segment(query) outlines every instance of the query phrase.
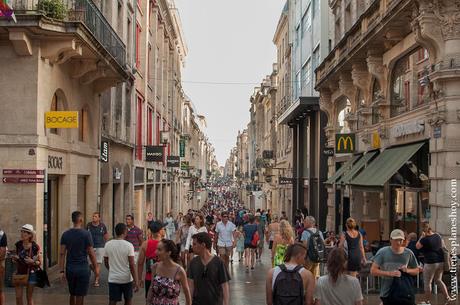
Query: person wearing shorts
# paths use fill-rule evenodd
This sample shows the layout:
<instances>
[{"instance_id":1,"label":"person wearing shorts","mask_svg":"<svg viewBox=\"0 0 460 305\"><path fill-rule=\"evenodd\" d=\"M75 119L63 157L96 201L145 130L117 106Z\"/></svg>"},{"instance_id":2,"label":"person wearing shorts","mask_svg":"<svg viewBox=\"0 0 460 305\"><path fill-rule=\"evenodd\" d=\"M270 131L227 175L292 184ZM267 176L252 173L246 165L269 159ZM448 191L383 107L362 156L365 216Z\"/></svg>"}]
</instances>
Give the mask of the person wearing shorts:
<instances>
[{"instance_id":1,"label":"person wearing shorts","mask_svg":"<svg viewBox=\"0 0 460 305\"><path fill-rule=\"evenodd\" d=\"M229 268L229 262L233 252L233 248L235 244L235 240L234 235L236 231L236 226L229 220L229 216L228 212L221 213L222 221L218 222L216 226L216 230L217 238L215 238L217 247L217 252L219 256L223 260L226 267Z\"/></svg>"},{"instance_id":2,"label":"person wearing shorts","mask_svg":"<svg viewBox=\"0 0 460 305\"><path fill-rule=\"evenodd\" d=\"M105 246L104 263L109 271L108 281L109 283L109 305L115 305L122 300L123 296L126 305L132 305L133 292L138 290L136 270L134 258L134 248L132 244L125 240L127 232L127 228L124 223L120 223L115 226L115 232L116 238L108 242Z\"/></svg>"},{"instance_id":3,"label":"person wearing shorts","mask_svg":"<svg viewBox=\"0 0 460 305\"><path fill-rule=\"evenodd\" d=\"M99 271L97 267L97 263L95 253L93 247L93 243L91 235L88 231L83 228L83 216L81 212L75 210L72 215L73 228L70 229L63 233L60 243L60 256L59 265L62 275L62 279L67 281L70 295L70 304L84 305L84 298L88 293L90 278L90 269L88 265L88 256L90 260L96 277L99 277Z\"/></svg>"},{"instance_id":4,"label":"person wearing shorts","mask_svg":"<svg viewBox=\"0 0 460 305\"><path fill-rule=\"evenodd\" d=\"M109 239L109 234L108 234L106 226L101 222L100 217L100 212L94 212L92 218L92 222L88 223L86 228L90 233L93 241L93 245L96 257L97 265L98 270L100 274L100 265L103 263L105 242ZM99 287L99 277L95 277L94 283L94 287Z\"/></svg>"}]
</instances>

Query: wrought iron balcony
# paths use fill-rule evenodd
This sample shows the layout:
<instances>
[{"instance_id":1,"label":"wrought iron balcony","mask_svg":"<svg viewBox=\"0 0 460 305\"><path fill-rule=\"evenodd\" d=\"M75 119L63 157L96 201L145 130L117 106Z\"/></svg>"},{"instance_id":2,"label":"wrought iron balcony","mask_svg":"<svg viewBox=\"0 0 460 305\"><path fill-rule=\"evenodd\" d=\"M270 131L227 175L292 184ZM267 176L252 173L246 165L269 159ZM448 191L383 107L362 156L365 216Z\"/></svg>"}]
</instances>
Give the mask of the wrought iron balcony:
<instances>
[{"instance_id":1,"label":"wrought iron balcony","mask_svg":"<svg viewBox=\"0 0 460 305\"><path fill-rule=\"evenodd\" d=\"M11 0L15 15L19 17L22 14L32 15L34 14L43 15L66 22L80 22L85 25L88 30L103 47L115 60L120 66L124 68L126 64L126 47L125 45L106 19L100 10L92 0L60 0L64 6L64 10L60 12L59 17L55 17L56 12L51 10L47 12L41 0Z\"/></svg>"}]
</instances>

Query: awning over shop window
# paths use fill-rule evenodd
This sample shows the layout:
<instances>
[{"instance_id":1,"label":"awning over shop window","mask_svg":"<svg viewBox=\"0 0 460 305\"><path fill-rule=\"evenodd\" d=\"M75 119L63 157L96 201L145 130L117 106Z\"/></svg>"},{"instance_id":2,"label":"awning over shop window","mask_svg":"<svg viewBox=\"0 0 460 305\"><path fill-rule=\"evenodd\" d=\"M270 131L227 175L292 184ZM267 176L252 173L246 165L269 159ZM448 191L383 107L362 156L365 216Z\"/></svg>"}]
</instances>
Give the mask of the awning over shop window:
<instances>
[{"instance_id":1,"label":"awning over shop window","mask_svg":"<svg viewBox=\"0 0 460 305\"><path fill-rule=\"evenodd\" d=\"M369 163L369 162L377 153L377 151L372 151L367 153L360 159L355 163L353 165L350 170L345 172L342 176L337 182L337 184L349 184L349 183L364 166Z\"/></svg>"},{"instance_id":2,"label":"awning over shop window","mask_svg":"<svg viewBox=\"0 0 460 305\"><path fill-rule=\"evenodd\" d=\"M383 187L386 182L403 166L405 162L409 160L425 143L417 143L413 144L391 148L385 150L371 162L369 166L362 171L356 178L352 180L350 184L358 186L369 187Z\"/></svg>"},{"instance_id":3,"label":"awning over shop window","mask_svg":"<svg viewBox=\"0 0 460 305\"><path fill-rule=\"evenodd\" d=\"M324 182L326 184L332 184L336 183L337 180L342 177L343 174L350 169L353 164L362 156L360 155L354 155L351 159L346 162L337 170L336 171L329 179Z\"/></svg>"}]
</instances>

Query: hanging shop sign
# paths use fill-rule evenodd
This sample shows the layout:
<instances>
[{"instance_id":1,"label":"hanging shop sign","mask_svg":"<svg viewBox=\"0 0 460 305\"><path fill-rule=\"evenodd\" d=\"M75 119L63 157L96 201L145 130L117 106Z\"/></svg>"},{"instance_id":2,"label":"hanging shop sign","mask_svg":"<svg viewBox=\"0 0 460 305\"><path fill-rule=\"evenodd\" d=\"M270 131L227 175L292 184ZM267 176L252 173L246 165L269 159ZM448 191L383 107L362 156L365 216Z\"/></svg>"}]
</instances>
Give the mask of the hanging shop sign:
<instances>
[{"instance_id":1,"label":"hanging shop sign","mask_svg":"<svg viewBox=\"0 0 460 305\"><path fill-rule=\"evenodd\" d=\"M181 170L188 170L189 168L189 162L187 161L182 161L181 160L180 165Z\"/></svg>"},{"instance_id":2,"label":"hanging shop sign","mask_svg":"<svg viewBox=\"0 0 460 305\"><path fill-rule=\"evenodd\" d=\"M45 127L48 128L78 128L79 124L78 111L51 111L45 113Z\"/></svg>"},{"instance_id":3,"label":"hanging shop sign","mask_svg":"<svg viewBox=\"0 0 460 305\"><path fill-rule=\"evenodd\" d=\"M101 154L100 158L101 162L106 163L109 161L109 142L107 141L102 141L101 144Z\"/></svg>"},{"instance_id":4,"label":"hanging shop sign","mask_svg":"<svg viewBox=\"0 0 460 305\"><path fill-rule=\"evenodd\" d=\"M288 185L293 184L293 178L285 177L279 177L278 182L279 185Z\"/></svg>"},{"instance_id":5,"label":"hanging shop sign","mask_svg":"<svg viewBox=\"0 0 460 305\"><path fill-rule=\"evenodd\" d=\"M327 156L328 157L334 156L334 148L329 147L325 147L323 150L323 155Z\"/></svg>"},{"instance_id":6,"label":"hanging shop sign","mask_svg":"<svg viewBox=\"0 0 460 305\"><path fill-rule=\"evenodd\" d=\"M347 153L351 153L355 152L356 146L355 138L355 134L353 133L349 133L345 134L336 134L335 141L335 152L336 154Z\"/></svg>"},{"instance_id":7,"label":"hanging shop sign","mask_svg":"<svg viewBox=\"0 0 460 305\"><path fill-rule=\"evenodd\" d=\"M416 120L418 121L414 121L407 123L398 124L391 128L391 135L396 138L405 136L413 134L422 133L425 129L425 124L423 120Z\"/></svg>"},{"instance_id":8,"label":"hanging shop sign","mask_svg":"<svg viewBox=\"0 0 460 305\"><path fill-rule=\"evenodd\" d=\"M186 144L185 139L181 139L179 144L179 148L180 156L181 158L185 158L185 148Z\"/></svg>"},{"instance_id":9,"label":"hanging shop sign","mask_svg":"<svg viewBox=\"0 0 460 305\"><path fill-rule=\"evenodd\" d=\"M180 167L180 157L178 156L168 156L167 159L167 167L173 168L177 168Z\"/></svg>"},{"instance_id":10,"label":"hanging shop sign","mask_svg":"<svg viewBox=\"0 0 460 305\"><path fill-rule=\"evenodd\" d=\"M163 162L164 158L164 146L146 146L146 154L145 161L150 162Z\"/></svg>"},{"instance_id":11,"label":"hanging shop sign","mask_svg":"<svg viewBox=\"0 0 460 305\"><path fill-rule=\"evenodd\" d=\"M381 139L379 133L376 131L375 130L372 134L372 148L376 149L381 148Z\"/></svg>"},{"instance_id":12,"label":"hanging shop sign","mask_svg":"<svg viewBox=\"0 0 460 305\"><path fill-rule=\"evenodd\" d=\"M441 138L442 132L441 126L434 126L433 129L433 138Z\"/></svg>"}]
</instances>

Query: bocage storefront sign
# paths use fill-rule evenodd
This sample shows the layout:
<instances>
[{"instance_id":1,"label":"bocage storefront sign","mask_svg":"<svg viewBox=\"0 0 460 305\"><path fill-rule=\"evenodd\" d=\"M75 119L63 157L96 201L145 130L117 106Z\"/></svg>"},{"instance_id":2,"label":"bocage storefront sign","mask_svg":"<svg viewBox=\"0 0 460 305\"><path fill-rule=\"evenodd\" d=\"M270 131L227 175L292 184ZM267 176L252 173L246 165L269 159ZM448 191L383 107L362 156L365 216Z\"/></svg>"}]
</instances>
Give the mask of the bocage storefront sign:
<instances>
[{"instance_id":1,"label":"bocage storefront sign","mask_svg":"<svg viewBox=\"0 0 460 305\"><path fill-rule=\"evenodd\" d=\"M167 167L173 168L177 168L180 167L180 157L178 156L168 156L167 159Z\"/></svg>"},{"instance_id":2,"label":"bocage storefront sign","mask_svg":"<svg viewBox=\"0 0 460 305\"><path fill-rule=\"evenodd\" d=\"M163 162L164 158L164 146L146 146L146 157L145 161L150 162Z\"/></svg>"},{"instance_id":3,"label":"bocage storefront sign","mask_svg":"<svg viewBox=\"0 0 460 305\"><path fill-rule=\"evenodd\" d=\"M109 161L109 145L108 141L102 141L101 144L101 162L106 163Z\"/></svg>"},{"instance_id":4,"label":"bocage storefront sign","mask_svg":"<svg viewBox=\"0 0 460 305\"><path fill-rule=\"evenodd\" d=\"M335 152L336 154L345 153L351 153L355 152L356 146L355 138L355 134L349 133L345 134L336 134L335 141Z\"/></svg>"},{"instance_id":5,"label":"bocage storefront sign","mask_svg":"<svg viewBox=\"0 0 460 305\"><path fill-rule=\"evenodd\" d=\"M48 169L57 169L62 170L63 168L63 157L59 157L50 155L49 157L48 155Z\"/></svg>"},{"instance_id":6,"label":"bocage storefront sign","mask_svg":"<svg viewBox=\"0 0 460 305\"><path fill-rule=\"evenodd\" d=\"M78 116L78 111L51 111L45 113L45 127L48 128L78 128L79 119Z\"/></svg>"}]
</instances>

